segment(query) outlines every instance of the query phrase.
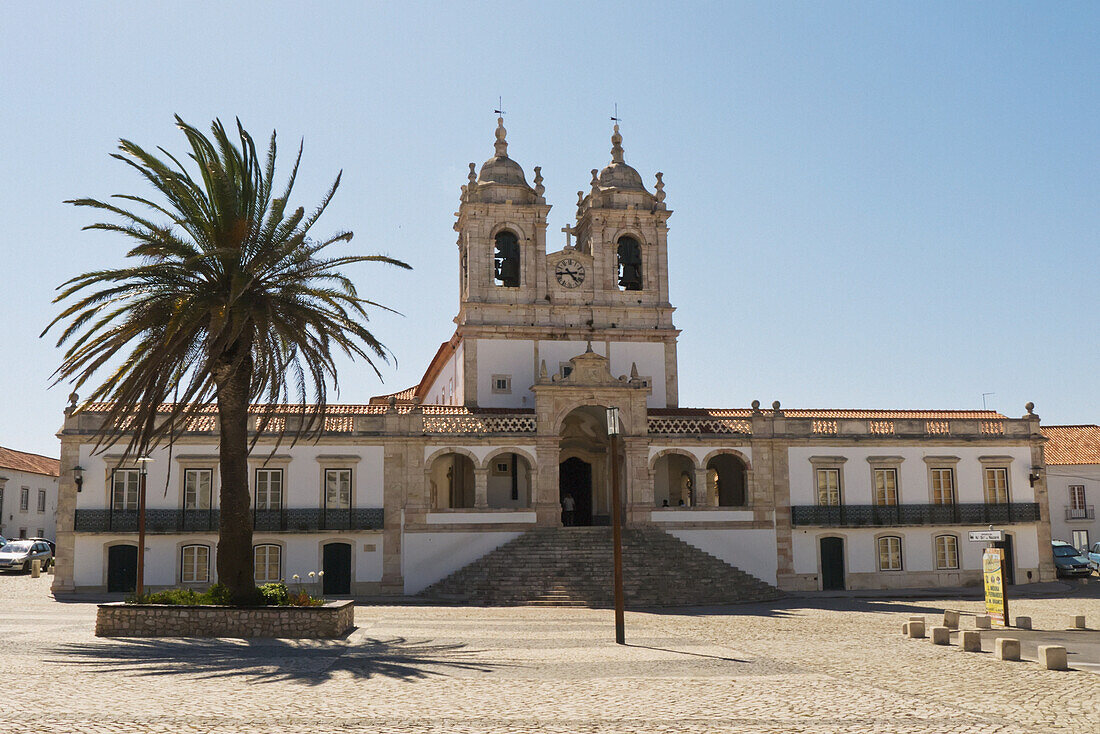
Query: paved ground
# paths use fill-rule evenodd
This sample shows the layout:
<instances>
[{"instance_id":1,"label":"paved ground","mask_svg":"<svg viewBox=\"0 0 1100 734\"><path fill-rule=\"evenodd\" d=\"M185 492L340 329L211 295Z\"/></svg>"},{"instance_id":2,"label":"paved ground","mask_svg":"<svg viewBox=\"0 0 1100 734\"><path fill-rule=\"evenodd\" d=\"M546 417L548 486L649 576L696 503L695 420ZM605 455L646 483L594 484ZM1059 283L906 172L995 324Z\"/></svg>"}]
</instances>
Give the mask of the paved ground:
<instances>
[{"instance_id":1,"label":"paved ground","mask_svg":"<svg viewBox=\"0 0 1100 734\"><path fill-rule=\"evenodd\" d=\"M56 602L48 594L49 577L0 576L0 728L39 732L775 732L1094 732L1100 730L1100 674L1043 671L1033 662L1012 663L900 636L901 623L911 614L935 614L947 607L974 614L981 603L963 600L789 599L778 604L627 615L628 647L613 645L610 612L584 609L508 608L473 609L408 606L364 607L357 611L358 630L346 640L327 642L204 640L106 640L93 637L94 604ZM1032 615L1036 628L1062 629L1073 614L1086 614L1093 626L1100 626L1100 594L1075 588L1067 597L1017 600L1015 613Z\"/></svg>"}]
</instances>

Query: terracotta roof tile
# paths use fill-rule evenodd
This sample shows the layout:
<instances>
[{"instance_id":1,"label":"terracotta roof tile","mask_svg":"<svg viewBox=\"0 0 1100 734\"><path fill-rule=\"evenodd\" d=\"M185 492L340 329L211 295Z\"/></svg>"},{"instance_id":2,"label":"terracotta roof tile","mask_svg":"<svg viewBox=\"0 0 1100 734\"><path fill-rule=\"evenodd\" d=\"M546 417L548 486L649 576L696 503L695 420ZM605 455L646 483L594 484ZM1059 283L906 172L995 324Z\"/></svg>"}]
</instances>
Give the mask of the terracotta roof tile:
<instances>
[{"instance_id":1,"label":"terracotta roof tile","mask_svg":"<svg viewBox=\"0 0 1100 734\"><path fill-rule=\"evenodd\" d=\"M0 446L0 469L5 469L56 477L60 475L60 460L52 458L6 448Z\"/></svg>"},{"instance_id":2,"label":"terracotta roof tile","mask_svg":"<svg viewBox=\"0 0 1100 734\"><path fill-rule=\"evenodd\" d=\"M1042 426L1041 431L1047 442L1044 447L1045 461L1049 465L1100 464L1100 426L1092 424L1084 425Z\"/></svg>"},{"instance_id":3,"label":"terracotta roof tile","mask_svg":"<svg viewBox=\"0 0 1100 734\"><path fill-rule=\"evenodd\" d=\"M790 418L851 419L899 419L942 420L946 419L981 420L1005 420L1006 416L990 410L895 410L873 409L781 409L785 416ZM689 408L665 408L648 410L650 416L685 416L723 418L734 417L750 417L753 411L749 408L729 409ZM762 413L770 415L772 409L762 409Z\"/></svg>"},{"instance_id":4,"label":"terracotta roof tile","mask_svg":"<svg viewBox=\"0 0 1100 734\"><path fill-rule=\"evenodd\" d=\"M369 400L369 405L388 405L388 401L390 397L394 397L398 404L405 403L411 403L415 395L418 386L415 385L400 391L389 394L376 396L372 396Z\"/></svg>"}]
</instances>

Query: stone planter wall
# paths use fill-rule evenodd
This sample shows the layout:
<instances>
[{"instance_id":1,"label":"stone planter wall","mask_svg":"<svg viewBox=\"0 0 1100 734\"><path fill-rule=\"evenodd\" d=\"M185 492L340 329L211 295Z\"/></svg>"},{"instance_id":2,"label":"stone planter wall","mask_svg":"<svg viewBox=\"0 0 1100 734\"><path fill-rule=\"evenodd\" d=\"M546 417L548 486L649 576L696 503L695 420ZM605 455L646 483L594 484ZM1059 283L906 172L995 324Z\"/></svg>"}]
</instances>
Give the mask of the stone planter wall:
<instances>
[{"instance_id":1,"label":"stone planter wall","mask_svg":"<svg viewBox=\"0 0 1100 734\"><path fill-rule=\"evenodd\" d=\"M95 634L101 637L204 637L273 638L333 638L342 636L354 627L354 603L350 601L329 602L319 607L246 607L212 606L138 605L120 603L103 604L98 606Z\"/></svg>"}]
</instances>

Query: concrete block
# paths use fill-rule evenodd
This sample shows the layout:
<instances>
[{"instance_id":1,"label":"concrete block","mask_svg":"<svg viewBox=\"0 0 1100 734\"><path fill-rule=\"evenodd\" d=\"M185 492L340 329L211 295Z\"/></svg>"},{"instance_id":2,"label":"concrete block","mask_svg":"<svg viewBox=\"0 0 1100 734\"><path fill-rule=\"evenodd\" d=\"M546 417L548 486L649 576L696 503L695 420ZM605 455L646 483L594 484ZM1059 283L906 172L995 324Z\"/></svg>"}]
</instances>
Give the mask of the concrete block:
<instances>
[{"instance_id":1,"label":"concrete block","mask_svg":"<svg viewBox=\"0 0 1100 734\"><path fill-rule=\"evenodd\" d=\"M977 615L975 618L975 627L978 629L992 629L992 621L990 615Z\"/></svg>"},{"instance_id":2,"label":"concrete block","mask_svg":"<svg viewBox=\"0 0 1100 734\"><path fill-rule=\"evenodd\" d=\"M1022 629L1032 629L1032 621L1030 617L1026 616L1017 616L1015 619L1015 627Z\"/></svg>"},{"instance_id":3,"label":"concrete block","mask_svg":"<svg viewBox=\"0 0 1100 734\"><path fill-rule=\"evenodd\" d=\"M958 611L945 610L943 616L943 625L952 630L957 630L959 627L960 616Z\"/></svg>"},{"instance_id":4,"label":"concrete block","mask_svg":"<svg viewBox=\"0 0 1100 734\"><path fill-rule=\"evenodd\" d=\"M1016 661L1020 660L1020 641L1012 638L996 638L995 643L995 656L999 659L1003 660Z\"/></svg>"},{"instance_id":5,"label":"concrete block","mask_svg":"<svg viewBox=\"0 0 1100 734\"><path fill-rule=\"evenodd\" d=\"M922 616L913 615L908 618L908 621L913 622L918 622L925 623L925 616L921 615Z\"/></svg>"},{"instance_id":6,"label":"concrete block","mask_svg":"<svg viewBox=\"0 0 1100 734\"><path fill-rule=\"evenodd\" d=\"M910 627L910 622L905 622L902 626L902 633L904 636L909 637L910 631L909 633Z\"/></svg>"},{"instance_id":7,"label":"concrete block","mask_svg":"<svg viewBox=\"0 0 1100 734\"><path fill-rule=\"evenodd\" d=\"M930 630L932 643L938 645L950 645L950 629L946 626L933 626Z\"/></svg>"},{"instance_id":8,"label":"concrete block","mask_svg":"<svg viewBox=\"0 0 1100 734\"><path fill-rule=\"evenodd\" d=\"M1038 659L1041 666L1046 669L1051 670L1068 670L1067 651L1064 646L1052 645L1040 645L1038 648Z\"/></svg>"},{"instance_id":9,"label":"concrete block","mask_svg":"<svg viewBox=\"0 0 1100 734\"><path fill-rule=\"evenodd\" d=\"M923 639L925 636L925 623L922 621L911 621L907 623L908 625L908 637L912 639Z\"/></svg>"},{"instance_id":10,"label":"concrete block","mask_svg":"<svg viewBox=\"0 0 1100 734\"><path fill-rule=\"evenodd\" d=\"M960 648L964 651L969 652L981 652L981 635L979 631L973 630L967 630L959 633Z\"/></svg>"},{"instance_id":11,"label":"concrete block","mask_svg":"<svg viewBox=\"0 0 1100 734\"><path fill-rule=\"evenodd\" d=\"M1086 619L1085 615L1078 615L1073 617L1073 629L1087 629L1086 624Z\"/></svg>"},{"instance_id":12,"label":"concrete block","mask_svg":"<svg viewBox=\"0 0 1100 734\"><path fill-rule=\"evenodd\" d=\"M36 559L31 562L31 578L39 578L41 573L41 560Z\"/></svg>"}]
</instances>

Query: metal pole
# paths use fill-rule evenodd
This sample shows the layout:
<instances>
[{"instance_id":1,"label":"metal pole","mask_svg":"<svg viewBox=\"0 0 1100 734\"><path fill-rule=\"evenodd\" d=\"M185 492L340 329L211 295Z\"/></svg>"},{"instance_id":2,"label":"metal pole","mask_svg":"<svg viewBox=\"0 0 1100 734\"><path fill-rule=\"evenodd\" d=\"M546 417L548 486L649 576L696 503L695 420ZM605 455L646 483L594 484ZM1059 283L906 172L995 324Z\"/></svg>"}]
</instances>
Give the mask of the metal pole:
<instances>
[{"instance_id":1,"label":"metal pole","mask_svg":"<svg viewBox=\"0 0 1100 734\"><path fill-rule=\"evenodd\" d=\"M618 466L618 433L610 435L611 467L611 477L612 489L611 494L612 512L614 587L615 619L616 640L617 644L625 644L624 627L624 596L623 589L621 524L619 475Z\"/></svg>"},{"instance_id":2,"label":"metal pole","mask_svg":"<svg viewBox=\"0 0 1100 734\"><path fill-rule=\"evenodd\" d=\"M139 601L143 595L143 588L145 536L146 490L146 484L147 474L144 461L140 473L138 507L138 548L135 596Z\"/></svg>"}]
</instances>

